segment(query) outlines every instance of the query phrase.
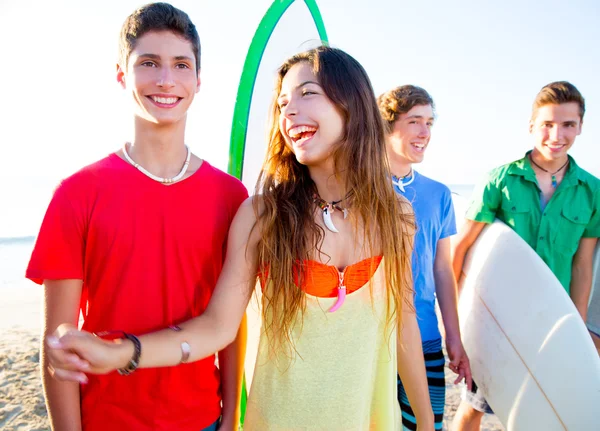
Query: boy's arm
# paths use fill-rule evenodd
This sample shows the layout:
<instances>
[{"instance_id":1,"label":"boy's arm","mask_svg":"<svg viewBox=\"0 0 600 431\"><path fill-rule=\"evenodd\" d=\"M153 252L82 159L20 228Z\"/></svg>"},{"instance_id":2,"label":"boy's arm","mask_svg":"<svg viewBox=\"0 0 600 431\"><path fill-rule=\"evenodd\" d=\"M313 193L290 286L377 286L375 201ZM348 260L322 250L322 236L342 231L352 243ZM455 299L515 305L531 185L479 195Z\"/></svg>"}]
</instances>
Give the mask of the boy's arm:
<instances>
[{"instance_id":1,"label":"boy's arm","mask_svg":"<svg viewBox=\"0 0 600 431\"><path fill-rule=\"evenodd\" d=\"M598 238L581 238L578 248L573 259L570 289L571 298L585 323L587 319L587 312L592 283L593 260L595 247Z\"/></svg>"},{"instance_id":2,"label":"boy's arm","mask_svg":"<svg viewBox=\"0 0 600 431\"><path fill-rule=\"evenodd\" d=\"M599 337L595 334L591 332L590 331L590 335L592 336L592 339L596 348L598 350L599 356L600 354L600 337Z\"/></svg>"},{"instance_id":3,"label":"boy's arm","mask_svg":"<svg viewBox=\"0 0 600 431\"><path fill-rule=\"evenodd\" d=\"M222 419L219 431L237 431L239 426L241 413L240 404L244 371L247 331L247 320L245 315L241 323L237 336L234 342L218 353L221 380L222 402L223 406L222 411Z\"/></svg>"},{"instance_id":4,"label":"boy's arm","mask_svg":"<svg viewBox=\"0 0 600 431\"><path fill-rule=\"evenodd\" d=\"M54 332L59 325L67 323L77 326L78 322L81 292L83 284L81 280L44 280L44 322L41 346L41 370L43 387L48 414L52 429L59 431L81 431L80 391L78 382L72 382L62 381L52 378L53 371L49 367L47 353L46 337Z\"/></svg>"},{"instance_id":5,"label":"boy's arm","mask_svg":"<svg viewBox=\"0 0 600 431\"><path fill-rule=\"evenodd\" d=\"M434 263L434 274L436 293L443 321L446 334L446 346L450 362L450 368L459 376L454 383L457 383L464 378L469 389L471 386L471 373L469 360L465 352L461 339L457 308L457 288L452 266L450 236L439 240L437 244L437 248Z\"/></svg>"},{"instance_id":6,"label":"boy's arm","mask_svg":"<svg viewBox=\"0 0 600 431\"><path fill-rule=\"evenodd\" d=\"M485 222L480 222L466 219L460 231L457 235L457 239L452 246L452 267L455 279L458 283L461 277L464 260L467 252L476 240L486 224ZM461 287L459 282L458 289L458 296L460 296L460 291Z\"/></svg>"}]
</instances>

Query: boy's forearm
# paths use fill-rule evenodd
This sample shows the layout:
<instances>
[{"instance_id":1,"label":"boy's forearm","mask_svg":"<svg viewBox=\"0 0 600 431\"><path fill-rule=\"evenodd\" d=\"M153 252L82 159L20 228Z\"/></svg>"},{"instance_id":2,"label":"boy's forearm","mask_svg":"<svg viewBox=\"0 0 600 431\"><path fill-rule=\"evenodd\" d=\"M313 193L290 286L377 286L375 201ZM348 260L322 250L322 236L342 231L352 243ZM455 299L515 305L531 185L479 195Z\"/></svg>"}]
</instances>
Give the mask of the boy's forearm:
<instances>
[{"instance_id":1,"label":"boy's forearm","mask_svg":"<svg viewBox=\"0 0 600 431\"><path fill-rule=\"evenodd\" d=\"M53 431L82 431L81 421L80 394L79 383L59 381L51 376L47 364L45 352L45 348L42 344L41 353L41 373L45 399L49 420Z\"/></svg>"},{"instance_id":2,"label":"boy's forearm","mask_svg":"<svg viewBox=\"0 0 600 431\"><path fill-rule=\"evenodd\" d=\"M593 272L593 263L594 253L597 242L597 238L591 238L585 237L580 240L578 248L573 259L571 271L570 296L573 302L584 322L587 320L587 313L589 300L591 292Z\"/></svg>"},{"instance_id":3,"label":"boy's forearm","mask_svg":"<svg viewBox=\"0 0 600 431\"><path fill-rule=\"evenodd\" d=\"M221 431L226 431L237 430L241 414L240 403L242 388L242 382L244 374L244 367L246 346L247 328L246 316L244 315L235 341L223 350L219 352L219 364L221 379L221 387L223 408L222 411L222 422Z\"/></svg>"},{"instance_id":4,"label":"boy's forearm","mask_svg":"<svg viewBox=\"0 0 600 431\"><path fill-rule=\"evenodd\" d=\"M67 323L76 325L78 321L80 300L83 280L44 280L44 328L42 332L40 353L41 373L46 404L50 421L53 431L78 431L82 430L81 421L80 392L79 383L61 381L54 378L49 372L45 341L47 336L53 333L60 324Z\"/></svg>"},{"instance_id":5,"label":"boy's forearm","mask_svg":"<svg viewBox=\"0 0 600 431\"><path fill-rule=\"evenodd\" d=\"M460 278L462 274L462 272L466 251L463 247L459 245L452 250L452 268L454 277L456 283L459 283ZM457 291L457 295L460 295L460 291L458 287Z\"/></svg>"},{"instance_id":6,"label":"boy's forearm","mask_svg":"<svg viewBox=\"0 0 600 431\"><path fill-rule=\"evenodd\" d=\"M441 312L447 339L455 339L460 340L460 331L457 307L457 290L456 283L452 271L449 267L447 271L437 271L434 276L435 277L436 293Z\"/></svg>"},{"instance_id":7,"label":"boy's forearm","mask_svg":"<svg viewBox=\"0 0 600 431\"><path fill-rule=\"evenodd\" d=\"M570 295L573 302L584 322L587 320L587 315L589 299L591 291L592 279L592 272L591 267L589 270L581 268L577 269L575 267L572 274L571 291Z\"/></svg>"}]
</instances>

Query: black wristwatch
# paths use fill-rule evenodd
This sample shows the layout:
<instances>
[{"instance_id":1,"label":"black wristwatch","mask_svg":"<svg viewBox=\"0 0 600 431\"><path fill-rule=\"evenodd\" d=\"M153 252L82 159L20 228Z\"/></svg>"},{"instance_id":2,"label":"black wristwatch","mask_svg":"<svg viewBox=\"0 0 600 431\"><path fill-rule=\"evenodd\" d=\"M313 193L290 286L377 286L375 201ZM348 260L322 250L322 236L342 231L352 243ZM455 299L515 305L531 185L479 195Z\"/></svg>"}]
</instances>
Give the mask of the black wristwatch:
<instances>
[{"instance_id":1,"label":"black wristwatch","mask_svg":"<svg viewBox=\"0 0 600 431\"><path fill-rule=\"evenodd\" d=\"M121 375L129 375L133 373L138 367L141 354L141 344L139 340L135 335L123 332L123 337L131 340L134 346L134 353L132 357L124 368L117 369L117 372Z\"/></svg>"}]
</instances>

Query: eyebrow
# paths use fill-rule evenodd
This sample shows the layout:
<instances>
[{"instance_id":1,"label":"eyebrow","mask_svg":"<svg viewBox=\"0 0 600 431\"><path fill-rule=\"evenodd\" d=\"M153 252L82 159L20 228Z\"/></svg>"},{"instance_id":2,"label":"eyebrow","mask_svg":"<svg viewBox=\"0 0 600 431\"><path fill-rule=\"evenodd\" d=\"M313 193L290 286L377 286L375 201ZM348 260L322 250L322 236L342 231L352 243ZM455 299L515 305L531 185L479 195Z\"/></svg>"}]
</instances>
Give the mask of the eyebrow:
<instances>
[{"instance_id":1,"label":"eyebrow","mask_svg":"<svg viewBox=\"0 0 600 431\"><path fill-rule=\"evenodd\" d=\"M139 55L139 58L148 58L152 59L159 60L162 58L156 54L147 53ZM187 56L176 56L172 58L177 61L187 60L188 61L193 61L193 59Z\"/></svg>"},{"instance_id":2,"label":"eyebrow","mask_svg":"<svg viewBox=\"0 0 600 431\"><path fill-rule=\"evenodd\" d=\"M308 84L314 84L320 86L321 86L318 82L312 81L309 80L302 83L297 86L296 85L296 89L300 88Z\"/></svg>"},{"instance_id":3,"label":"eyebrow","mask_svg":"<svg viewBox=\"0 0 600 431\"><path fill-rule=\"evenodd\" d=\"M427 118L421 115L412 115L405 118L408 119L420 119ZM435 118L434 117L430 117L427 119L431 120L435 120Z\"/></svg>"},{"instance_id":4,"label":"eyebrow","mask_svg":"<svg viewBox=\"0 0 600 431\"><path fill-rule=\"evenodd\" d=\"M296 90L308 84L312 84L317 85L322 88L321 84L317 82L308 80L309 81L305 81L295 87L294 90ZM282 94L280 93L277 98L278 99L279 99L285 96L285 94Z\"/></svg>"}]
</instances>

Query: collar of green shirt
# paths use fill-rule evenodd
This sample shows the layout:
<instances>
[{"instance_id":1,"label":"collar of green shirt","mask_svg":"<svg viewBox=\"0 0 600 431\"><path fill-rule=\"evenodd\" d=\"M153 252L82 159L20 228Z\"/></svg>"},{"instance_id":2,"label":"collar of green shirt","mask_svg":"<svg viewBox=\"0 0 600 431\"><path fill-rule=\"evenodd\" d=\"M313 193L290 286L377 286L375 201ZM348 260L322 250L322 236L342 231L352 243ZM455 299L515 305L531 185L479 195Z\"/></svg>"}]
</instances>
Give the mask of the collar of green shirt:
<instances>
[{"instance_id":1,"label":"collar of green shirt","mask_svg":"<svg viewBox=\"0 0 600 431\"><path fill-rule=\"evenodd\" d=\"M512 175L518 175L531 182L537 183L536 177L530 161L529 156L532 150L529 150L522 159L516 161L510 164L507 174ZM572 157L568 154L569 161L569 165L561 183L563 188L576 185L580 182L587 182L587 179Z\"/></svg>"}]
</instances>

